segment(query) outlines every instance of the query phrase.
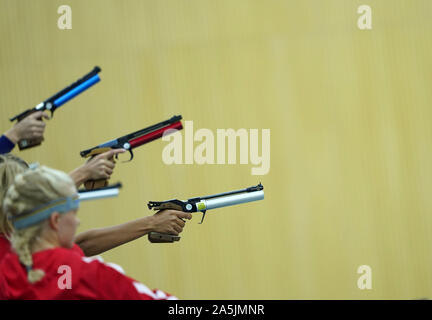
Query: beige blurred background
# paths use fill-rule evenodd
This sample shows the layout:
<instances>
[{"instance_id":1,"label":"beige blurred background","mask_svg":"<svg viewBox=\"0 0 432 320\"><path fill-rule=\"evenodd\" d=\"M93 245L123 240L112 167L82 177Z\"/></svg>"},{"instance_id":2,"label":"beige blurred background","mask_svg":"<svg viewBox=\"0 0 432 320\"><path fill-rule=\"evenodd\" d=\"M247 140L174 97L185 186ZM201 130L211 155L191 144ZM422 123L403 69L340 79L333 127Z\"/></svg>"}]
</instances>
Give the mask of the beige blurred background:
<instances>
[{"instance_id":1,"label":"beige blurred background","mask_svg":"<svg viewBox=\"0 0 432 320\"><path fill-rule=\"evenodd\" d=\"M88 72L96 65L102 68L100 83L61 107L47 126L46 140L41 147L15 153L30 162L34 161L68 171L83 163L78 151L179 114L186 120L193 120L195 129L240 128L271 129L271 170L266 176L251 176L251 165L165 165L160 157L167 142L159 140L137 149L132 163L118 163L111 182L120 181L125 185L119 198L83 204L80 211L81 230L117 224L151 214L146 205L149 200L183 199L251 186L262 180L267 198L263 201L209 212L203 225L198 225L200 214L187 224L179 244L151 244L143 238L103 254L105 260L121 264L128 274L153 288L159 288L186 299L397 299L432 298L432 99L432 0L294 0L272 1L250 0L165 0L159 1L69 0L0 0L0 82L1 130L6 131L11 125L8 118L40 102ZM359 30L357 8L363 4L372 6L373 30ZM59 30L57 8L65 3L72 7L72 30ZM359 290L357 269L361 264L372 267L372 290Z\"/></svg>"}]
</instances>

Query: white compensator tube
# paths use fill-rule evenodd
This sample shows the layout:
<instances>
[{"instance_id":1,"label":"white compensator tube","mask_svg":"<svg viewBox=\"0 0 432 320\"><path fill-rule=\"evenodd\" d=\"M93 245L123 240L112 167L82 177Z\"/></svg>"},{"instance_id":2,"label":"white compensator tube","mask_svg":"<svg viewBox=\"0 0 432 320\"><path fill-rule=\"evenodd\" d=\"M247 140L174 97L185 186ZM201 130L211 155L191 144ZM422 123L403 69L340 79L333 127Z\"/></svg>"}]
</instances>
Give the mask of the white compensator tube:
<instances>
[{"instance_id":1,"label":"white compensator tube","mask_svg":"<svg viewBox=\"0 0 432 320\"><path fill-rule=\"evenodd\" d=\"M119 192L119 188L113 188L111 189L110 189L90 191L78 193L79 197L79 201L97 200L98 199L109 198L118 196Z\"/></svg>"},{"instance_id":2,"label":"white compensator tube","mask_svg":"<svg viewBox=\"0 0 432 320\"><path fill-rule=\"evenodd\" d=\"M262 189L261 191L257 191L226 196L218 198L203 200L196 204L200 211L202 210L209 210L229 206L250 202L254 201L263 200L264 198L264 192Z\"/></svg>"}]
</instances>

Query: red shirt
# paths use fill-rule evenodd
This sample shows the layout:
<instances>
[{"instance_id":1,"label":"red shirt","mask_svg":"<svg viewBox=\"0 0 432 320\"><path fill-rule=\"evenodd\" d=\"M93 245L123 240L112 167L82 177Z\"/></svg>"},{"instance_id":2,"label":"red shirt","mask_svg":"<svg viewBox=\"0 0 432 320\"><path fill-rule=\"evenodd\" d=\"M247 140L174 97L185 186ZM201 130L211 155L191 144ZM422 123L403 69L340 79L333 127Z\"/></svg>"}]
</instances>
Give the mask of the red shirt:
<instances>
[{"instance_id":1,"label":"red shirt","mask_svg":"<svg viewBox=\"0 0 432 320\"><path fill-rule=\"evenodd\" d=\"M96 299L101 300L106 299L159 300L176 298L158 290L153 291L135 280L126 276L107 264L102 262L97 259L84 257L82 251L75 248L69 249L57 247L57 248L40 251L33 254L33 269L41 269L46 273L41 280L33 284L28 281L26 269L19 261L18 256L14 253L8 254L0 264L0 299L58 300L63 299Z\"/></svg>"},{"instance_id":2,"label":"red shirt","mask_svg":"<svg viewBox=\"0 0 432 320\"><path fill-rule=\"evenodd\" d=\"M7 254L13 252L9 241L3 234L0 234L0 266L2 261L6 256ZM76 252L82 256L84 256L84 252L82 250L78 245L74 243L72 250Z\"/></svg>"},{"instance_id":3,"label":"red shirt","mask_svg":"<svg viewBox=\"0 0 432 320\"><path fill-rule=\"evenodd\" d=\"M9 242L2 233L1 235L0 233L0 264L5 256L10 252L11 252L11 247Z\"/></svg>"}]
</instances>

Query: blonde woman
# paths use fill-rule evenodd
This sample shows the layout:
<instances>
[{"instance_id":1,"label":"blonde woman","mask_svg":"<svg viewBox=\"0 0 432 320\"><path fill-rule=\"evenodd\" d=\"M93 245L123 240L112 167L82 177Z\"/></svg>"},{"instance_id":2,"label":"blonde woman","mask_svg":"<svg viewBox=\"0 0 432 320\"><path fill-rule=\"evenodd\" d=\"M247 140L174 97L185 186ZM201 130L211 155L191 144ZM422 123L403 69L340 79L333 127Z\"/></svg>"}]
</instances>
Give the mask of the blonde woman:
<instances>
[{"instance_id":1,"label":"blonde woman","mask_svg":"<svg viewBox=\"0 0 432 320\"><path fill-rule=\"evenodd\" d=\"M89 230L81 233L76 236L75 241L77 245L75 249L79 251L83 251L86 256L94 256L126 243L144 236L152 231L177 235L183 231L185 223L182 219L191 219L191 214L173 210L164 210L153 215L134 220L123 224L110 227ZM28 170L28 164L23 160L11 154L6 155L0 155L0 180L1 184L0 189L0 264L5 255L11 251L10 244L8 239L13 229L2 209L2 204L5 193L14 180L15 176ZM89 179L96 180L102 178L108 178L112 171L108 171L105 167L109 165L106 161L113 155L111 150L96 157L79 168L70 173L77 187L84 181Z\"/></svg>"},{"instance_id":2,"label":"blonde woman","mask_svg":"<svg viewBox=\"0 0 432 320\"><path fill-rule=\"evenodd\" d=\"M15 253L8 254L0 265L0 299L147 299L165 299L174 298L159 290L155 291L150 290L144 285L124 275L113 268L97 260L86 258L78 250L73 250L76 230L79 223L77 216L79 206L79 202L76 188L70 176L60 171L44 167L40 167L34 170L28 170L16 176L14 181L4 197L3 210L12 224L14 230L11 235L11 243Z\"/></svg>"},{"instance_id":3,"label":"blonde woman","mask_svg":"<svg viewBox=\"0 0 432 320\"><path fill-rule=\"evenodd\" d=\"M8 154L0 155L0 180L1 184L0 189L0 261L10 250L10 245L7 236L11 233L12 229L1 209L2 204L5 193L17 174L23 172L29 168L28 164L23 160L9 153ZM125 152L121 149L116 151L112 150L95 157L81 166L73 170L70 174L76 185L78 187L87 180L109 179L114 169L114 162L110 160L116 153Z\"/></svg>"}]
</instances>

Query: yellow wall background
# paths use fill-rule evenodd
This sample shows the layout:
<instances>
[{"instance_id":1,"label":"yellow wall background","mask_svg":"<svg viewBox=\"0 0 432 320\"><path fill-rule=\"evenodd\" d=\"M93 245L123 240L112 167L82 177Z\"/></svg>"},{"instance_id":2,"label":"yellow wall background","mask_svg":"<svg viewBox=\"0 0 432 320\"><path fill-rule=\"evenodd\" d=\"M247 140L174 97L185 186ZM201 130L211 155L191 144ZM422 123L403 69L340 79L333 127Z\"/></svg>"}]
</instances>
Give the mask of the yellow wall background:
<instances>
[{"instance_id":1,"label":"yellow wall background","mask_svg":"<svg viewBox=\"0 0 432 320\"><path fill-rule=\"evenodd\" d=\"M151 244L143 238L104 254L104 259L122 265L128 274L153 288L160 288L186 299L393 299L432 298L432 89L432 18L432 2L428 0L294 0L272 1L250 0L117 1L111 0L0 0L0 82L1 130L6 131L10 126L8 118L42 101L98 65L102 68L100 83L63 106L48 124L43 146L16 153L25 159L68 171L83 163L78 151L179 114L186 120L193 120L195 129L240 128L271 129L271 168L268 176L251 176L251 165L165 165L160 157L166 142L159 140L136 150L133 163L118 163L112 181L122 181L124 185L119 198L82 205L80 230L117 224L151 214L146 206L148 200L183 199L246 187L262 181L266 197L264 201L209 212L203 225L198 225L200 214L187 224L179 244ZM357 28L357 7L363 4L372 6L373 30L362 31ZM372 269L373 290L357 289L357 267L368 264ZM72 7L72 30L59 30L57 8L65 3Z\"/></svg>"}]
</instances>

